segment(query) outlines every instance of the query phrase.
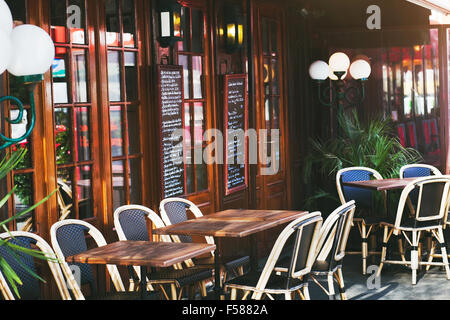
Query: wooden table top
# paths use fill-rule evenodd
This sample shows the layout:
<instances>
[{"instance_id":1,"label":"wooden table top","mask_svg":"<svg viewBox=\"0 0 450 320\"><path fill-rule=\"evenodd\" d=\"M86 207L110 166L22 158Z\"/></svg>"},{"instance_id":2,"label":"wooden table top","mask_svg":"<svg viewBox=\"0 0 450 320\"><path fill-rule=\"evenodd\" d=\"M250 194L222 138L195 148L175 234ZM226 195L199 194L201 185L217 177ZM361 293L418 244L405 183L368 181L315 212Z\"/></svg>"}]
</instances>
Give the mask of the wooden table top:
<instances>
[{"instance_id":1,"label":"wooden table top","mask_svg":"<svg viewBox=\"0 0 450 320\"><path fill-rule=\"evenodd\" d=\"M152 230L156 234L180 235L199 236L225 237L240 238L245 237L292 221L307 214L309 212L301 211L269 210L245 210L239 209L237 210L228 210L209 215L199 218L190 220L163 228Z\"/></svg>"},{"instance_id":2,"label":"wooden table top","mask_svg":"<svg viewBox=\"0 0 450 320\"><path fill-rule=\"evenodd\" d=\"M181 243L154 242L142 241L119 241L102 247L98 247L73 256L67 257L66 261L70 263L107 264L112 264L126 266L132 265L139 266L164 267L169 267L173 265L198 256L215 250L216 246L209 244Z\"/></svg>"},{"instance_id":3,"label":"wooden table top","mask_svg":"<svg viewBox=\"0 0 450 320\"><path fill-rule=\"evenodd\" d=\"M402 189L406 187L410 183L418 178L391 178L393 179L370 180L363 181L343 182L343 185L347 186L358 187L362 188L375 190L380 191L385 191L397 189Z\"/></svg>"}]
</instances>

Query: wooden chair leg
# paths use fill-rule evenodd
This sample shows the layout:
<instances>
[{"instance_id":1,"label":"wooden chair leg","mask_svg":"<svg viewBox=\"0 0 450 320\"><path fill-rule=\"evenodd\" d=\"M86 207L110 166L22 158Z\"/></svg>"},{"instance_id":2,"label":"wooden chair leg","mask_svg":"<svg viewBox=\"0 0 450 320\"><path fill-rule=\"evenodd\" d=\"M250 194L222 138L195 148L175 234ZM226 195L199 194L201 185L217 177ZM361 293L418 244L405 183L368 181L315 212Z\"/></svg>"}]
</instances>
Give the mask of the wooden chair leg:
<instances>
[{"instance_id":1,"label":"wooden chair leg","mask_svg":"<svg viewBox=\"0 0 450 320\"><path fill-rule=\"evenodd\" d=\"M432 243L429 255L428 262L429 263L432 263L434 257L436 245L435 244L433 240ZM431 266L432 265L428 264L426 267L426 271L430 271L429 270Z\"/></svg>"},{"instance_id":2,"label":"wooden chair leg","mask_svg":"<svg viewBox=\"0 0 450 320\"><path fill-rule=\"evenodd\" d=\"M305 300L310 300L310 296L309 291L308 284L304 284L306 285L303 288L303 294L305 298Z\"/></svg>"},{"instance_id":3,"label":"wooden chair leg","mask_svg":"<svg viewBox=\"0 0 450 320\"><path fill-rule=\"evenodd\" d=\"M412 234L412 242L411 259L412 279L412 283L414 286L417 282L417 273L419 261L418 252L418 237L417 232L413 231Z\"/></svg>"},{"instance_id":4,"label":"wooden chair leg","mask_svg":"<svg viewBox=\"0 0 450 320\"><path fill-rule=\"evenodd\" d=\"M328 283L328 293L330 301L335 299L335 295L334 284L333 274L329 273L327 277Z\"/></svg>"},{"instance_id":5,"label":"wooden chair leg","mask_svg":"<svg viewBox=\"0 0 450 320\"><path fill-rule=\"evenodd\" d=\"M178 298L176 286L175 284L172 284L170 285L171 289L171 300L177 300Z\"/></svg>"},{"instance_id":6,"label":"wooden chair leg","mask_svg":"<svg viewBox=\"0 0 450 320\"><path fill-rule=\"evenodd\" d=\"M380 264L377 272L377 276L378 278L381 274L382 269L384 264L384 262L386 259L387 248L388 238L388 226L386 226L384 227L383 238L383 242L381 255Z\"/></svg>"},{"instance_id":7,"label":"wooden chair leg","mask_svg":"<svg viewBox=\"0 0 450 320\"><path fill-rule=\"evenodd\" d=\"M292 300L292 294L290 291L289 293L285 293L285 300Z\"/></svg>"},{"instance_id":8,"label":"wooden chair leg","mask_svg":"<svg viewBox=\"0 0 450 320\"><path fill-rule=\"evenodd\" d=\"M202 281L199 285L200 289L200 291L202 298L206 298L207 296L206 284L206 280Z\"/></svg>"},{"instance_id":9,"label":"wooden chair leg","mask_svg":"<svg viewBox=\"0 0 450 320\"><path fill-rule=\"evenodd\" d=\"M368 245L367 240L368 242L367 235L366 226L363 220L361 223L361 231L362 251L362 269L363 275L366 275L367 265Z\"/></svg>"},{"instance_id":10,"label":"wooden chair leg","mask_svg":"<svg viewBox=\"0 0 450 320\"><path fill-rule=\"evenodd\" d=\"M345 286L342 271L341 269L338 269L335 274L334 274L339 286L339 290L341 298L341 300L347 300L347 298L345 292Z\"/></svg>"},{"instance_id":11,"label":"wooden chair leg","mask_svg":"<svg viewBox=\"0 0 450 320\"><path fill-rule=\"evenodd\" d=\"M236 288L233 288L231 289L230 300L237 300L237 290Z\"/></svg>"}]
</instances>

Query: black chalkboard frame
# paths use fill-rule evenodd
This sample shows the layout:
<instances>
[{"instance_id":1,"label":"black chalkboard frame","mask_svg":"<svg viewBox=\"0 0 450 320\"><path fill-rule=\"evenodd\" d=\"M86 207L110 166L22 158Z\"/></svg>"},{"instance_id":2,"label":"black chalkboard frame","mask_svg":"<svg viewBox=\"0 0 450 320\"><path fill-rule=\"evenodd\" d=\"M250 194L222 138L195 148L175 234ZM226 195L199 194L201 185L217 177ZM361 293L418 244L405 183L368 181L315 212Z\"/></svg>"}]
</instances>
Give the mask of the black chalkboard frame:
<instances>
[{"instance_id":1,"label":"black chalkboard frame","mask_svg":"<svg viewBox=\"0 0 450 320\"><path fill-rule=\"evenodd\" d=\"M181 94L182 100L181 104L183 129L185 128L185 113L184 106L185 102L184 95L183 70L183 66L179 65L156 65L157 75L157 100L158 110L159 134L160 161L160 167L161 195L163 200L165 197L165 192L164 169L164 157L162 129L162 95L161 76L161 72L165 70L170 71L179 71L181 75ZM187 185L186 178L183 179L185 196L187 189ZM186 165L184 162L184 174L186 171Z\"/></svg>"},{"instance_id":2,"label":"black chalkboard frame","mask_svg":"<svg viewBox=\"0 0 450 320\"><path fill-rule=\"evenodd\" d=\"M245 125L244 132L248 132L248 103L247 78L247 74L229 74L223 76L224 78L223 82L224 88L224 126L225 130L224 135L224 159L225 163L224 168L224 175L225 195L227 196L240 191L247 189L248 185L248 138L245 139L245 183L241 185L231 188L228 187L228 167L227 163L228 155L228 94L228 88L230 80L239 79L244 80L244 99Z\"/></svg>"}]
</instances>

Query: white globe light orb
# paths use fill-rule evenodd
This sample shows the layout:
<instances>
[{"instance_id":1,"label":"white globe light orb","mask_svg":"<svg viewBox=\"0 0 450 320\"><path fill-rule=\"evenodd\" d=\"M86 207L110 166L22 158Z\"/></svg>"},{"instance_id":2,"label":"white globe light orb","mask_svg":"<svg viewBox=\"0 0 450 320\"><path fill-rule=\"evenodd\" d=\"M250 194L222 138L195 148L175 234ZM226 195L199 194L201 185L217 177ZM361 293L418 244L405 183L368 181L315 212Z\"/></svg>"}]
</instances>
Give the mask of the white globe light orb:
<instances>
[{"instance_id":1,"label":"white globe light orb","mask_svg":"<svg viewBox=\"0 0 450 320\"><path fill-rule=\"evenodd\" d=\"M328 65L325 61L318 60L311 64L309 71L310 77L315 80L325 80L328 78L330 70Z\"/></svg>"},{"instance_id":2,"label":"white globe light orb","mask_svg":"<svg viewBox=\"0 0 450 320\"><path fill-rule=\"evenodd\" d=\"M350 60L348 56L344 53L341 52L337 52L332 55L329 60L329 66L332 72L343 72L347 71L350 66Z\"/></svg>"},{"instance_id":3,"label":"white globe light orb","mask_svg":"<svg viewBox=\"0 0 450 320\"><path fill-rule=\"evenodd\" d=\"M0 29L0 42L2 47L0 51L0 75L5 71L9 64L12 56L12 46L9 34L3 30Z\"/></svg>"},{"instance_id":4,"label":"white globe light orb","mask_svg":"<svg viewBox=\"0 0 450 320\"><path fill-rule=\"evenodd\" d=\"M12 31L13 27L13 20L11 12L7 4L4 0L0 0L0 30L1 30L9 34Z\"/></svg>"},{"instance_id":5,"label":"white globe light orb","mask_svg":"<svg viewBox=\"0 0 450 320\"><path fill-rule=\"evenodd\" d=\"M361 59L353 62L350 67L350 73L351 75L355 80L368 79L371 73L371 67L369 63L366 61Z\"/></svg>"},{"instance_id":6,"label":"white globe light orb","mask_svg":"<svg viewBox=\"0 0 450 320\"><path fill-rule=\"evenodd\" d=\"M50 36L42 29L33 25L24 24L14 28L11 34L11 41L14 53L7 68L10 73L16 76L38 75L47 72L52 65L55 55L55 46Z\"/></svg>"},{"instance_id":7,"label":"white globe light orb","mask_svg":"<svg viewBox=\"0 0 450 320\"><path fill-rule=\"evenodd\" d=\"M344 74L341 78L342 79L340 79L330 70L329 78L334 81L339 80L342 80L346 78L348 73L347 70Z\"/></svg>"}]
</instances>

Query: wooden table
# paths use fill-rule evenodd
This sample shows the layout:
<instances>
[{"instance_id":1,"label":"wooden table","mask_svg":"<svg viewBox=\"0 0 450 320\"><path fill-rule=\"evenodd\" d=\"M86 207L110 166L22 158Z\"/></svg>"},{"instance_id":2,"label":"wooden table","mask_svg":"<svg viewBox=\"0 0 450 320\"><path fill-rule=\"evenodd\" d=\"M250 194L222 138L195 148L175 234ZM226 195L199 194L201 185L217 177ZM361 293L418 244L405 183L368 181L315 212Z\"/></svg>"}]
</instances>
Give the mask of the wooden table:
<instances>
[{"instance_id":1,"label":"wooden table","mask_svg":"<svg viewBox=\"0 0 450 320\"><path fill-rule=\"evenodd\" d=\"M386 191L399 189L403 189L411 182L418 178L392 178L390 179L381 179L358 181L347 182L343 182L343 185L346 186L357 187L379 191Z\"/></svg>"},{"instance_id":2,"label":"wooden table","mask_svg":"<svg viewBox=\"0 0 450 320\"><path fill-rule=\"evenodd\" d=\"M147 267L169 267L187 260L214 251L217 245L206 244L184 243L151 242L145 241L120 241L103 246L95 248L73 256L67 257L66 261L70 263L83 263L101 265L111 264L125 266L140 266L141 272L141 298L144 298L147 286L146 280L147 278Z\"/></svg>"},{"instance_id":3,"label":"wooden table","mask_svg":"<svg viewBox=\"0 0 450 320\"><path fill-rule=\"evenodd\" d=\"M247 210L240 209L236 210L228 210L209 215L199 218L190 220L163 228L153 230L154 234L167 235L208 236L214 237L216 246L215 255L215 289L216 297L220 297L224 289L220 285L220 268L222 264L221 257L221 240L224 238L242 238L250 236L252 241L250 258L251 260L250 267L254 270L257 266L257 244L256 233L273 228L292 221L307 214L309 212L301 211L269 210Z\"/></svg>"}]
</instances>

